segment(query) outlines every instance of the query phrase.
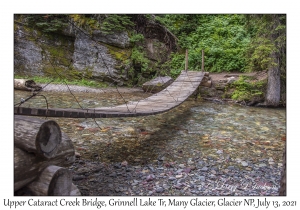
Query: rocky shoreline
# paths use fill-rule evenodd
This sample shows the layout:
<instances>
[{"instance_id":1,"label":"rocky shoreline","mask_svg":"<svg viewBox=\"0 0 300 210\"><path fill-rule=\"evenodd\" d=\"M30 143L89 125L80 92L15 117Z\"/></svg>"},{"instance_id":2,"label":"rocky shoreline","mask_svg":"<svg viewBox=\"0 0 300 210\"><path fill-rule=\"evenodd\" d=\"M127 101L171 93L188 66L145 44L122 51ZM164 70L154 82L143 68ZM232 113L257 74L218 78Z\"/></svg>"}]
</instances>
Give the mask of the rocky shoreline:
<instances>
[{"instance_id":1,"label":"rocky shoreline","mask_svg":"<svg viewBox=\"0 0 300 210\"><path fill-rule=\"evenodd\" d=\"M125 161L118 163L109 164L86 160L77 159L75 163L70 168L73 173L73 182L79 189L83 196L179 196L257 196L278 195L281 172L281 165L278 167L268 164L268 160L263 160L258 164L254 164L243 162L238 163L237 160L220 159L191 157L186 164L170 163L158 159L156 164L136 165L130 165ZM232 164L226 168L219 169L222 161L226 161ZM242 165L241 169L236 164Z\"/></svg>"},{"instance_id":2,"label":"rocky shoreline","mask_svg":"<svg viewBox=\"0 0 300 210\"><path fill-rule=\"evenodd\" d=\"M262 99L255 101L251 101L247 103L244 101L236 101L229 98L225 98L224 94L226 87L238 79L240 75L250 76L256 78L256 80L265 80L267 75L266 72L261 72L257 73L207 73L207 76L205 76L199 88L199 92L202 99L218 103L227 103L225 102L240 104L240 105L251 106L258 105L259 102L262 102ZM50 92L75 92L98 93L107 93L114 92L127 93L144 92L142 87L128 88L130 87L119 87L97 88L87 87L75 85L70 85L66 86L65 84L38 84L43 87L43 91ZM263 106L263 104L260 105Z\"/></svg>"},{"instance_id":3,"label":"rocky shoreline","mask_svg":"<svg viewBox=\"0 0 300 210\"><path fill-rule=\"evenodd\" d=\"M115 88L117 87L103 88L95 88L82 86L74 85L70 85L66 86L65 84L39 84L42 88L43 86L43 91L50 92L69 92L69 91L73 92L77 92L96 93L104 93L115 92L119 91L121 93L126 93L143 92L142 88L133 88L121 87Z\"/></svg>"}]
</instances>

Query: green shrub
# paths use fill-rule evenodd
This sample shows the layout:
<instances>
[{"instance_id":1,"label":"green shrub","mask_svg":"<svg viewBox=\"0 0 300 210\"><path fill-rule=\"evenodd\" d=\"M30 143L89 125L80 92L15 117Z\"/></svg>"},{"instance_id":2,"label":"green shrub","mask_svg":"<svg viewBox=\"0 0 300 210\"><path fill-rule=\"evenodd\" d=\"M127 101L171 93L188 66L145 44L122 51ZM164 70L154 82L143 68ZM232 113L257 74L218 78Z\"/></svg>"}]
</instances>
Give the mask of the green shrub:
<instances>
[{"instance_id":1,"label":"green shrub","mask_svg":"<svg viewBox=\"0 0 300 210\"><path fill-rule=\"evenodd\" d=\"M149 59L146 58L143 51L138 47L134 47L132 50L131 58L134 65L134 66L138 67L137 66L141 67L141 71L144 72L149 71L148 67L149 65L149 61L150 63Z\"/></svg>"},{"instance_id":2,"label":"green shrub","mask_svg":"<svg viewBox=\"0 0 300 210\"><path fill-rule=\"evenodd\" d=\"M245 24L245 20L244 15L166 15L157 17L159 21L167 26L179 39L178 43L182 49L189 49L189 69L194 70L200 70L202 63L202 49L205 53L205 71L213 72L234 71L245 71L247 64L245 57L247 47L250 41L250 36L247 32L244 26ZM177 59L177 57L173 57L173 59Z\"/></svg>"},{"instance_id":3,"label":"green shrub","mask_svg":"<svg viewBox=\"0 0 300 210\"><path fill-rule=\"evenodd\" d=\"M46 33L58 32L59 31L63 30L68 24L67 15L61 14L34 14L28 15L30 14L26 15L23 15L23 17L28 25L34 28L36 28Z\"/></svg>"},{"instance_id":4,"label":"green shrub","mask_svg":"<svg viewBox=\"0 0 300 210\"><path fill-rule=\"evenodd\" d=\"M140 42L144 41L144 36L142 34L136 33L138 34L133 34L130 38L130 42L134 44Z\"/></svg>"},{"instance_id":5,"label":"green shrub","mask_svg":"<svg viewBox=\"0 0 300 210\"><path fill-rule=\"evenodd\" d=\"M252 79L246 76L242 76L232 84L231 83L230 87L235 89L233 93L232 94L231 98L235 100L242 101L248 101L256 97L263 97L264 93L264 89L266 82L267 81L260 81L256 82L250 80Z\"/></svg>"}]
</instances>

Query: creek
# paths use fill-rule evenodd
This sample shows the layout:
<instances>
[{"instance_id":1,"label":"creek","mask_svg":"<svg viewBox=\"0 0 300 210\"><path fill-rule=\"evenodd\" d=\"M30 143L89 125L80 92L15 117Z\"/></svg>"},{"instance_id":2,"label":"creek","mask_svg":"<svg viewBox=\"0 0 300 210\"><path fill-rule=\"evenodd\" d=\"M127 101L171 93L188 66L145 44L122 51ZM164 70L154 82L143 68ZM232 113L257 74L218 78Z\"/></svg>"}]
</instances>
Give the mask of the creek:
<instances>
[{"instance_id":1,"label":"creek","mask_svg":"<svg viewBox=\"0 0 300 210\"><path fill-rule=\"evenodd\" d=\"M236 166L249 168L254 167L260 167L265 164L282 166L282 153L285 145L286 131L286 110L282 108L275 109L265 108L246 107L232 104L220 104L197 100L191 98L178 107L165 113L151 116L131 118L108 118L94 119L58 118L46 118L55 120L60 126L63 132L67 133L74 143L75 149L82 159L95 160L110 163L126 161L133 165L141 165L149 163L166 162L189 163L201 157L220 161L225 169L227 160L234 160ZM108 92L106 93L73 93L82 107L87 108L118 105L130 100L138 100L151 95L142 92L122 93L122 98L117 92ZM47 99L49 108L80 108L73 96L69 93L59 92L42 92ZM22 105L26 107L46 107L45 99L41 97L36 97ZM16 104L23 98L29 97L30 93L22 91L15 91L14 98Z\"/></svg>"}]
</instances>

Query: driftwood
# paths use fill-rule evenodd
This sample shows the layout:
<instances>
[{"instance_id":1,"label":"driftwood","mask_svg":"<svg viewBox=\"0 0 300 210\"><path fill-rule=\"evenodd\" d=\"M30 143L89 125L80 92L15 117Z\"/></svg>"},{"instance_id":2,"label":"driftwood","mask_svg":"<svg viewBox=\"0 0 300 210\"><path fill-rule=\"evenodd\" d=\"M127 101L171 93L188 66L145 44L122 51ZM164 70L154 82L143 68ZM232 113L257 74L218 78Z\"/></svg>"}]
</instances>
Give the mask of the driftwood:
<instances>
[{"instance_id":1,"label":"driftwood","mask_svg":"<svg viewBox=\"0 0 300 210\"><path fill-rule=\"evenodd\" d=\"M70 195L72 190L72 173L67 169L60 167L51 165L44 169L40 175L37 180L32 182L26 186L33 194L34 195L41 196L54 195L52 196L65 195Z\"/></svg>"},{"instance_id":2,"label":"driftwood","mask_svg":"<svg viewBox=\"0 0 300 210\"><path fill-rule=\"evenodd\" d=\"M25 186L37 178L42 171L50 165L56 165L62 167L69 166L75 161L75 153L73 143L66 134L61 132L59 126L53 121L45 121L35 118L29 118L15 115L15 134L14 157L14 189L15 191Z\"/></svg>"},{"instance_id":3,"label":"driftwood","mask_svg":"<svg viewBox=\"0 0 300 210\"><path fill-rule=\"evenodd\" d=\"M33 80L19 79L14 79L14 89L29 91L38 91L43 88L41 86L36 84Z\"/></svg>"}]
</instances>

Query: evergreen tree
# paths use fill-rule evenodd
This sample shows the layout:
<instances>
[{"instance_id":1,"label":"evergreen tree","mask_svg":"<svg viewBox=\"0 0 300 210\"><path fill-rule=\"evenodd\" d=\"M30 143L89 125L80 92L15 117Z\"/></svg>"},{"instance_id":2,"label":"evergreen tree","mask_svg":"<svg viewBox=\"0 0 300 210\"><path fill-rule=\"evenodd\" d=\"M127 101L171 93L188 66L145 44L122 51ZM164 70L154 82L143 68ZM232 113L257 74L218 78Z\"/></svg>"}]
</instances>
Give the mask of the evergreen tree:
<instances>
[{"instance_id":1,"label":"evergreen tree","mask_svg":"<svg viewBox=\"0 0 300 210\"><path fill-rule=\"evenodd\" d=\"M261 15L245 15L249 21L248 28L252 35L252 39L249 50L249 68L257 70L263 70L268 69L268 81L265 101L265 105L270 106L278 106L280 102L281 94L281 85L285 86L286 60L286 15L280 14L265 14Z\"/></svg>"}]
</instances>

